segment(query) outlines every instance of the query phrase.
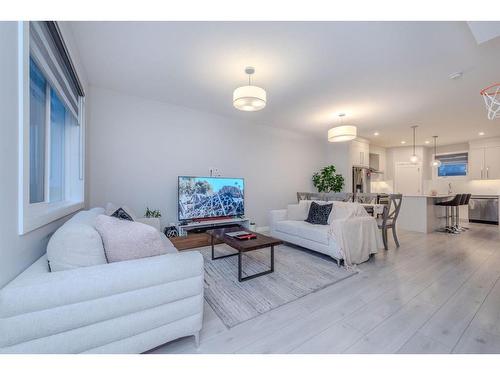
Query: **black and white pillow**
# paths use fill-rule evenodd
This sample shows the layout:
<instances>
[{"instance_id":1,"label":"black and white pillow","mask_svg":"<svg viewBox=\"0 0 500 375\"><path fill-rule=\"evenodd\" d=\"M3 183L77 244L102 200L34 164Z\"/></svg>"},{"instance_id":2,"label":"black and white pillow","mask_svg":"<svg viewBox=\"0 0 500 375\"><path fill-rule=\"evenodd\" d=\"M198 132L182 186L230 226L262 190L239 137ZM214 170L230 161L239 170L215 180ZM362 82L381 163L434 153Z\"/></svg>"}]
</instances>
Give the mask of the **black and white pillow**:
<instances>
[{"instance_id":1,"label":"black and white pillow","mask_svg":"<svg viewBox=\"0 0 500 375\"><path fill-rule=\"evenodd\" d=\"M321 205L315 202L312 202L309 211L307 219L305 221L309 223L314 224L327 225L329 216L332 210L333 204L327 204Z\"/></svg>"},{"instance_id":2,"label":"black and white pillow","mask_svg":"<svg viewBox=\"0 0 500 375\"><path fill-rule=\"evenodd\" d=\"M109 216L124 220L134 221L131 215L127 213L124 209L120 207L111 215Z\"/></svg>"}]
</instances>

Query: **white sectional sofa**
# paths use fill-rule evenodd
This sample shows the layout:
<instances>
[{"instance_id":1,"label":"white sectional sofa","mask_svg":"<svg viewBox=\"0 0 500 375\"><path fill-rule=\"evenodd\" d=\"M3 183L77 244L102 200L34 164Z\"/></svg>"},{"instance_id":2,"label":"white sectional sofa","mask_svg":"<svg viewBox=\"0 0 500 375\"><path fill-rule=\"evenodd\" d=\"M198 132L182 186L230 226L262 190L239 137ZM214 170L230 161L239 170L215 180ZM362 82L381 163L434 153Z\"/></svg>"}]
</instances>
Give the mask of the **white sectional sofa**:
<instances>
[{"instance_id":1,"label":"white sectional sofa","mask_svg":"<svg viewBox=\"0 0 500 375\"><path fill-rule=\"evenodd\" d=\"M107 264L101 264L50 273L46 254L0 291L0 353L141 353L178 338L193 335L197 338L202 326L203 312L203 288L204 272L202 255L197 252L178 253L165 236L164 238L170 245L169 253L165 255ZM67 223L78 223L78 215L89 216L88 211L74 215Z\"/></svg>"}]
</instances>

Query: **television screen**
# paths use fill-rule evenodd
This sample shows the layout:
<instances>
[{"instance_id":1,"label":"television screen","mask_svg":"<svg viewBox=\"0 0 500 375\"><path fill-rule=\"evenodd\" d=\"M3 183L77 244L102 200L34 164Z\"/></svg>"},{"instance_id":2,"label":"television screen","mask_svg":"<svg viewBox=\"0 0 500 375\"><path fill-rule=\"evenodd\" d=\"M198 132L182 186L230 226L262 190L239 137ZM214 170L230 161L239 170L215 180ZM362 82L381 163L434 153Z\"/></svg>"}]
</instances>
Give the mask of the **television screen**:
<instances>
[{"instance_id":1,"label":"television screen","mask_svg":"<svg viewBox=\"0 0 500 375\"><path fill-rule=\"evenodd\" d=\"M178 176L178 214L179 220L187 220L216 217L244 215L244 178L202 177Z\"/></svg>"}]
</instances>

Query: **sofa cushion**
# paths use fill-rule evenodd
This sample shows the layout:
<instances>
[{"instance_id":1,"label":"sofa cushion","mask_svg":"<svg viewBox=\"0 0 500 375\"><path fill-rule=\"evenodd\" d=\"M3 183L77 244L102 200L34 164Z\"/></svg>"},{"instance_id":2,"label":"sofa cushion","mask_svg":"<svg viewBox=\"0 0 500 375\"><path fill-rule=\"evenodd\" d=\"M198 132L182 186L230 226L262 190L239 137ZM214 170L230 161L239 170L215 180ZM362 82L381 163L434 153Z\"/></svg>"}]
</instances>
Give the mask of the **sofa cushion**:
<instances>
[{"instance_id":1,"label":"sofa cushion","mask_svg":"<svg viewBox=\"0 0 500 375\"><path fill-rule=\"evenodd\" d=\"M167 245L161 238L162 234L154 228L148 225L132 221L122 220L112 217L104 215L99 215L96 220L96 229L101 236L104 246L106 257L109 263L148 257L167 254Z\"/></svg>"},{"instance_id":2,"label":"sofa cushion","mask_svg":"<svg viewBox=\"0 0 500 375\"><path fill-rule=\"evenodd\" d=\"M91 210L87 210L89 211L79 211L68 220L67 223L82 224L88 225L94 227L95 227L95 221L98 215L100 214L99 211Z\"/></svg>"},{"instance_id":3,"label":"sofa cushion","mask_svg":"<svg viewBox=\"0 0 500 375\"><path fill-rule=\"evenodd\" d=\"M92 266L106 263L106 261L103 244L100 236L93 226L85 223L92 216L84 214L90 211L83 211L74 216L80 215L76 220L70 220L57 230L51 237L47 246L47 257L51 271L62 271L82 267Z\"/></svg>"},{"instance_id":4,"label":"sofa cushion","mask_svg":"<svg viewBox=\"0 0 500 375\"><path fill-rule=\"evenodd\" d=\"M301 201L297 204L292 204L288 205L287 210L287 219L290 220L294 220L303 221L307 218L311 201Z\"/></svg>"},{"instance_id":5,"label":"sofa cushion","mask_svg":"<svg viewBox=\"0 0 500 375\"><path fill-rule=\"evenodd\" d=\"M291 235L317 242L327 245L329 244L328 232L329 226L311 224L304 221L284 220L276 223L275 228L278 231Z\"/></svg>"},{"instance_id":6,"label":"sofa cushion","mask_svg":"<svg viewBox=\"0 0 500 375\"><path fill-rule=\"evenodd\" d=\"M334 218L335 202L331 201L310 200L304 200L299 202L307 206L307 212L305 218L301 220L306 220L309 212L311 203L314 202L318 204L319 205L328 205L332 204L332 209L328 218L328 224L332 224L331 223Z\"/></svg>"},{"instance_id":7,"label":"sofa cushion","mask_svg":"<svg viewBox=\"0 0 500 375\"><path fill-rule=\"evenodd\" d=\"M321 205L313 201L311 204L306 222L313 224L327 225L328 221L332 208L332 204Z\"/></svg>"},{"instance_id":8,"label":"sofa cushion","mask_svg":"<svg viewBox=\"0 0 500 375\"><path fill-rule=\"evenodd\" d=\"M131 215L128 214L124 209L120 207L121 208L117 209L112 215L109 216L114 217L123 220L134 221Z\"/></svg>"},{"instance_id":9,"label":"sofa cushion","mask_svg":"<svg viewBox=\"0 0 500 375\"><path fill-rule=\"evenodd\" d=\"M129 214L133 221L137 221L138 217L136 213L128 206L127 205L123 205L119 206L111 202L106 203L105 214L109 216L113 215L119 208L121 208Z\"/></svg>"}]
</instances>

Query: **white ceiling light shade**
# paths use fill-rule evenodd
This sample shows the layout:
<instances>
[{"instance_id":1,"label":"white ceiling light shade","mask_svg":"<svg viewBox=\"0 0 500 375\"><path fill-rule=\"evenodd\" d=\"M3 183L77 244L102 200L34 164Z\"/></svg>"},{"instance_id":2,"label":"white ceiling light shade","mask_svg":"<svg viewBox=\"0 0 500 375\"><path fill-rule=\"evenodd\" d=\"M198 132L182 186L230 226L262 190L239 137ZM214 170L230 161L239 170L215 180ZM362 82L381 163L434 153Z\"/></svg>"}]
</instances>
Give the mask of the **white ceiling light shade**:
<instances>
[{"instance_id":1,"label":"white ceiling light shade","mask_svg":"<svg viewBox=\"0 0 500 375\"><path fill-rule=\"evenodd\" d=\"M234 107L240 110L245 111L257 111L262 109L266 106L267 102L267 94L265 90L257 86L251 85L251 75L255 74L255 69L252 67L248 67L245 69L245 73L248 74L248 85L239 87L234 90L233 95L233 103Z\"/></svg>"},{"instance_id":2,"label":"white ceiling light shade","mask_svg":"<svg viewBox=\"0 0 500 375\"><path fill-rule=\"evenodd\" d=\"M343 142L352 140L356 138L357 136L357 130L356 126L346 125L344 126L340 126L332 128L328 130L328 141L331 142Z\"/></svg>"},{"instance_id":3,"label":"white ceiling light shade","mask_svg":"<svg viewBox=\"0 0 500 375\"><path fill-rule=\"evenodd\" d=\"M416 154L416 149L415 151L416 145L416 129L418 126L419 125L415 125L411 127L413 130L413 153L411 157L410 156L410 160L412 163L416 163L419 161L419 157Z\"/></svg>"},{"instance_id":4,"label":"white ceiling light shade","mask_svg":"<svg viewBox=\"0 0 500 375\"><path fill-rule=\"evenodd\" d=\"M433 136L434 140L434 157L432 161L431 162L431 166L435 168L439 168L441 165L442 164L440 160L436 159L437 151L437 140L438 136Z\"/></svg>"},{"instance_id":5,"label":"white ceiling light shade","mask_svg":"<svg viewBox=\"0 0 500 375\"><path fill-rule=\"evenodd\" d=\"M340 122L340 126L334 127L328 130L328 142L343 142L352 140L357 137L357 127L352 125L342 125L342 120L345 115L344 113L339 114Z\"/></svg>"}]
</instances>

